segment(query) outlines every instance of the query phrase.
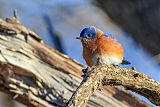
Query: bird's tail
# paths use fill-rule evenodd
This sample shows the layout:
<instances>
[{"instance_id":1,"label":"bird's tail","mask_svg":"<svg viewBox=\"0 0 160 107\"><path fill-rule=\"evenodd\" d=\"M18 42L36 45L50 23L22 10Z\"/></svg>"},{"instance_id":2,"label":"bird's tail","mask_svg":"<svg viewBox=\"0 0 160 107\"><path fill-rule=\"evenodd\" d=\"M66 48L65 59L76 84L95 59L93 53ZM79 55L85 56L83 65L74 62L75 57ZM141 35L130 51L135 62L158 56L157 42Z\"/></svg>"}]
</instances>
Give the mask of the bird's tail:
<instances>
[{"instance_id":1,"label":"bird's tail","mask_svg":"<svg viewBox=\"0 0 160 107\"><path fill-rule=\"evenodd\" d=\"M128 61L124 59L123 59L121 64L126 65L130 64L132 63Z\"/></svg>"}]
</instances>

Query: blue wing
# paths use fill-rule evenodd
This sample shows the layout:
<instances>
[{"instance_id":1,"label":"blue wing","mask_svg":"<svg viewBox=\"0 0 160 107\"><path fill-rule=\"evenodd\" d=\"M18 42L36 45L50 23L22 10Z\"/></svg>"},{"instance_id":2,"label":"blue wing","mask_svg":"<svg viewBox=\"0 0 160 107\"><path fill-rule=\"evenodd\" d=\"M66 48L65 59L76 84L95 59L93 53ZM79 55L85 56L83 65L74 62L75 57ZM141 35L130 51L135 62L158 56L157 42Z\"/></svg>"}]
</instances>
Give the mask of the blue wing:
<instances>
[{"instance_id":1,"label":"blue wing","mask_svg":"<svg viewBox=\"0 0 160 107\"><path fill-rule=\"evenodd\" d=\"M106 33L103 35L109 38L114 39L114 38L110 33Z\"/></svg>"}]
</instances>

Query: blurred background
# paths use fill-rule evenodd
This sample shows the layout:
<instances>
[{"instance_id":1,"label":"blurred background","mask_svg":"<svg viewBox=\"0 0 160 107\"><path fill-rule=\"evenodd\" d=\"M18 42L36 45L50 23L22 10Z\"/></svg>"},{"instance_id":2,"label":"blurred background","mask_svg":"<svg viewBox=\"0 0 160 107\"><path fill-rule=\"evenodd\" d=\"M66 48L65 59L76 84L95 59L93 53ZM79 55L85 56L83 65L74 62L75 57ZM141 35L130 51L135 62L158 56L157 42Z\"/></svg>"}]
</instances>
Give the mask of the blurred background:
<instances>
[{"instance_id":1,"label":"blurred background","mask_svg":"<svg viewBox=\"0 0 160 107\"><path fill-rule=\"evenodd\" d=\"M84 60L82 57L82 46L80 41L75 39L79 34L84 27L95 26L105 32L112 34L125 48L125 58L131 62L132 64L128 66L129 68L133 66L139 71L144 73L159 82L160 82L160 29L160 1L158 0L96 0L0 0L0 18L7 18L5 17L13 18L13 10L16 9L21 23L35 32L43 39L45 43L54 48L76 60L86 65ZM23 107L23 105L12 101L12 99L2 93L0 96L0 107ZM138 96L143 100L151 104L149 101L141 96Z\"/></svg>"}]
</instances>

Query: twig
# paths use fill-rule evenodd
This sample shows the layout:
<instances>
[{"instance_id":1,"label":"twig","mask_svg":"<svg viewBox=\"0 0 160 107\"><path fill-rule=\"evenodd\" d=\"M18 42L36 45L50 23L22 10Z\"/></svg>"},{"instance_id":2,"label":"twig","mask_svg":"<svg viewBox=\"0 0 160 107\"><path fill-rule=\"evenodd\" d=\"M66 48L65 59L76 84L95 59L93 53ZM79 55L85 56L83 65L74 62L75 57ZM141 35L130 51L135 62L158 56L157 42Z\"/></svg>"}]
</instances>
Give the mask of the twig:
<instances>
[{"instance_id":1,"label":"twig","mask_svg":"<svg viewBox=\"0 0 160 107\"><path fill-rule=\"evenodd\" d=\"M17 9L14 9L13 12L14 18L18 20L19 20L19 15L18 17Z\"/></svg>"},{"instance_id":2,"label":"twig","mask_svg":"<svg viewBox=\"0 0 160 107\"><path fill-rule=\"evenodd\" d=\"M62 43L62 40L59 34L56 32L51 20L49 16L46 14L47 15L43 15L45 16L43 17L45 22L47 26L47 29L52 39L56 50L60 51L62 53L66 54L64 47Z\"/></svg>"}]
</instances>

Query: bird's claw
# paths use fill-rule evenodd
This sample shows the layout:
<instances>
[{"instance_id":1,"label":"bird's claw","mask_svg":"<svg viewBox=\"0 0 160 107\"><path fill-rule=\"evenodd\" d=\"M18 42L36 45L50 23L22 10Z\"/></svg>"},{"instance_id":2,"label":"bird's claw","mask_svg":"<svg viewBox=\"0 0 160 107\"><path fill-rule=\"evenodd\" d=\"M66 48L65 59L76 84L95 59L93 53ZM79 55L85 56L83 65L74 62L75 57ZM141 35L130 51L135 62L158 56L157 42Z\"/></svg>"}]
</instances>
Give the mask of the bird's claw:
<instances>
[{"instance_id":1,"label":"bird's claw","mask_svg":"<svg viewBox=\"0 0 160 107\"><path fill-rule=\"evenodd\" d=\"M89 72L90 74L91 69L92 68L88 67L84 69L82 69L83 74L82 77L84 77L88 76Z\"/></svg>"}]
</instances>

